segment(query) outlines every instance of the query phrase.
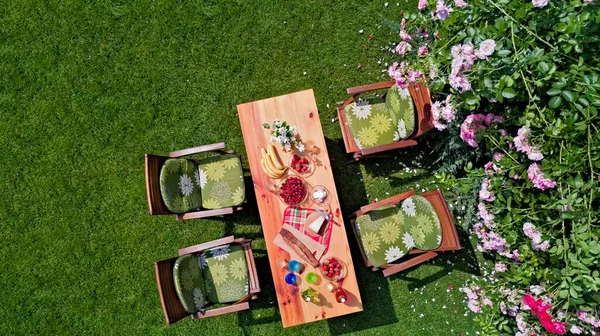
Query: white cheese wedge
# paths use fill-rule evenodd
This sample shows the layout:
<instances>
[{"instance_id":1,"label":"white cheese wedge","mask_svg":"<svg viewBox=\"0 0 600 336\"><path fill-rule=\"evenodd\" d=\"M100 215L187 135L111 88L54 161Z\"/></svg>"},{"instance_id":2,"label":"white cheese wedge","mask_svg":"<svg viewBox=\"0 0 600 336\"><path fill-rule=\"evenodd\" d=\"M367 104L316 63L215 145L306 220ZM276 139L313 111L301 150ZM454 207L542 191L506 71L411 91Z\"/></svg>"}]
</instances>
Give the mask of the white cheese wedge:
<instances>
[{"instance_id":1,"label":"white cheese wedge","mask_svg":"<svg viewBox=\"0 0 600 336\"><path fill-rule=\"evenodd\" d=\"M322 216L320 216L310 224L309 223L309 227L313 232L318 233L325 220L326 219Z\"/></svg>"}]
</instances>

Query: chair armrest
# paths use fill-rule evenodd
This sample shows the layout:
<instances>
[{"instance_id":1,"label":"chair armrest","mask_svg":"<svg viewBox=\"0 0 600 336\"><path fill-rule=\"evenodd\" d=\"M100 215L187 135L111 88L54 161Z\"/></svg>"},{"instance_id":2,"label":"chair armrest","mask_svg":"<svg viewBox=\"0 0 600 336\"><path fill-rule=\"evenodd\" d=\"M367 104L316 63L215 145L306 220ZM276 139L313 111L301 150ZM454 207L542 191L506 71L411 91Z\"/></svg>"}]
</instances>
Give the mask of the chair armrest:
<instances>
[{"instance_id":1,"label":"chair armrest","mask_svg":"<svg viewBox=\"0 0 600 336\"><path fill-rule=\"evenodd\" d=\"M197 211L183 214L177 214L176 217L177 220L184 220L202 218L222 215L231 214L233 213L234 209L231 207L227 208L210 210Z\"/></svg>"},{"instance_id":2,"label":"chair armrest","mask_svg":"<svg viewBox=\"0 0 600 336\"><path fill-rule=\"evenodd\" d=\"M180 256L192 253L204 251L204 250L222 245L234 243L235 241L234 236L230 236L209 242L208 242L177 250L179 255Z\"/></svg>"},{"instance_id":3,"label":"chair armrest","mask_svg":"<svg viewBox=\"0 0 600 336\"><path fill-rule=\"evenodd\" d=\"M369 213L368 212L383 206L394 205L398 204L401 201L411 196L416 195L416 193L414 190L410 190L410 191L402 193L374 203L364 206L360 208L360 212L363 214Z\"/></svg>"},{"instance_id":4,"label":"chair armrest","mask_svg":"<svg viewBox=\"0 0 600 336\"><path fill-rule=\"evenodd\" d=\"M383 271L384 276L387 277L394 274L427 261L437 256L438 254L432 251L423 254L399 264L395 264L392 266L385 268Z\"/></svg>"},{"instance_id":5,"label":"chair armrest","mask_svg":"<svg viewBox=\"0 0 600 336\"><path fill-rule=\"evenodd\" d=\"M242 244L245 254L248 268L249 280L249 293L254 294L260 292L260 286L257 272L257 268L255 262L251 246L251 242L249 241Z\"/></svg>"},{"instance_id":6,"label":"chair armrest","mask_svg":"<svg viewBox=\"0 0 600 336\"><path fill-rule=\"evenodd\" d=\"M401 141L395 142L388 144L373 147L364 149L361 150L361 153L365 156L371 155L392 150L399 149L403 148L417 145L417 141L413 140L403 140Z\"/></svg>"},{"instance_id":7,"label":"chair armrest","mask_svg":"<svg viewBox=\"0 0 600 336\"><path fill-rule=\"evenodd\" d=\"M171 152L169 156L172 158L175 158L204 152L215 151L224 151L225 147L225 143L224 142L220 142L220 143L211 144L177 151Z\"/></svg>"},{"instance_id":8,"label":"chair armrest","mask_svg":"<svg viewBox=\"0 0 600 336\"><path fill-rule=\"evenodd\" d=\"M236 303L232 305L225 307L207 310L203 313L199 312L192 315L192 319L198 319L215 316L223 314L228 313L236 312L249 309L250 307L248 302L244 302L242 303Z\"/></svg>"},{"instance_id":9,"label":"chair armrest","mask_svg":"<svg viewBox=\"0 0 600 336\"><path fill-rule=\"evenodd\" d=\"M392 87L395 83L395 81L387 81L389 82L384 82L376 83L349 88L347 89L347 93L354 96L365 92L382 89L388 88Z\"/></svg>"}]
</instances>

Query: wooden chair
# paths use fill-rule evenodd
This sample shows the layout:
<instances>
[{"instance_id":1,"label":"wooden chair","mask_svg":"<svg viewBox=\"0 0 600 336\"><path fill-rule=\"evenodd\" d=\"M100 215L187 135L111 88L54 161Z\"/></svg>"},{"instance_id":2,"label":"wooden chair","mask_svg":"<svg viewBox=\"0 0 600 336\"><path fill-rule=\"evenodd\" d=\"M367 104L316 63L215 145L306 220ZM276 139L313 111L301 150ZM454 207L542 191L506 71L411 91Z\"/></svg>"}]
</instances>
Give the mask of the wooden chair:
<instances>
[{"instance_id":1,"label":"wooden chair","mask_svg":"<svg viewBox=\"0 0 600 336\"><path fill-rule=\"evenodd\" d=\"M383 271L384 276L386 277L429 260L437 256L439 252L448 251L454 251L462 249L457 230L446 202L440 189L428 192L422 194L432 205L439 217L442 229L442 239L441 244L437 249L426 251L417 249L413 249L408 253L415 257L398 263L389 264L385 264L380 267ZM396 205L405 199L416 194L414 190L413 190L364 206L359 210L349 216L354 234L357 240L364 261L367 267L373 267L373 272L380 269L372 265L368 259L361 242L355 223L356 218L382 206Z\"/></svg>"},{"instance_id":2,"label":"wooden chair","mask_svg":"<svg viewBox=\"0 0 600 336\"><path fill-rule=\"evenodd\" d=\"M177 158L202 153L211 152L215 152L223 154L235 154L234 150L225 151L225 142L212 144L171 152L168 157L149 154L145 154L145 171L146 187L149 210L149 215L170 215L174 213L169 210L164 203L161 196L160 185L160 176L161 168L165 161L170 158ZM219 209L198 211L181 214L175 214L177 220L183 220L216 216L229 214L244 209L239 205L238 207L230 207Z\"/></svg>"},{"instance_id":3,"label":"wooden chair","mask_svg":"<svg viewBox=\"0 0 600 336\"><path fill-rule=\"evenodd\" d=\"M178 252L179 256L199 252L222 245L236 243L241 244L244 250L248 267L249 277L249 294L243 298L229 306L220 308L210 309L193 314L187 313L182 305L176 292L173 277L173 267L178 257L160 261L154 263L159 294L167 325L171 324L189 316L193 319L199 319L223 314L245 310L250 308L248 301L256 299L260 289L258 277L251 246L251 240L241 238L235 239L233 235L224 238L201 244L181 249Z\"/></svg>"},{"instance_id":4,"label":"wooden chair","mask_svg":"<svg viewBox=\"0 0 600 336\"><path fill-rule=\"evenodd\" d=\"M416 128L412 135L407 139L387 144L369 148L359 149L355 142L348 126L344 111L345 107L358 100L360 95L367 92L391 88L395 83L395 81L389 81L349 88L348 87L347 92L351 97L340 105L337 109L337 119L339 120L345 147L347 153L353 154L353 158L348 162L355 162L367 158L389 157L394 155L393 151L399 149L416 145L417 143L416 139L433 129L433 117L431 111L431 101L429 89L422 84L410 85L408 88L415 105L416 113Z\"/></svg>"}]
</instances>

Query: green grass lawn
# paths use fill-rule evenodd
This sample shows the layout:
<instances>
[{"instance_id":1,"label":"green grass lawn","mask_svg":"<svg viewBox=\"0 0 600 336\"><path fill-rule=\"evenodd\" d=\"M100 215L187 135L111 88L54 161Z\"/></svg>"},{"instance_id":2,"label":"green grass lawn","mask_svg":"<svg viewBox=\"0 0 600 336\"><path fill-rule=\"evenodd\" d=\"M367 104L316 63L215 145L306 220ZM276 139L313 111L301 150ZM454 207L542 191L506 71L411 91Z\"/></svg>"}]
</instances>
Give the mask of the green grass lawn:
<instances>
[{"instance_id":1,"label":"green grass lawn","mask_svg":"<svg viewBox=\"0 0 600 336\"><path fill-rule=\"evenodd\" d=\"M365 312L282 330L259 219L251 191L246 211L223 218L176 222L173 216L147 216L143 153L165 154L171 151L221 141L245 157L245 150L236 111L237 104L310 88L314 88L344 214L348 214L367 202L413 188L418 191L436 188L432 173L436 166L418 165L430 152L426 144L399 154L395 160L382 160L347 166L339 125L332 122L335 102L344 99L347 87L381 80L387 54L379 47L396 39L395 33L381 26L382 18L397 19L399 10L416 4L352 1L231 1L50 1L6 0L0 8L0 214L0 299L0 334L206 334L217 335L350 334L443 335L474 334L476 329L470 313L467 317L459 286L477 270L470 243L463 252L446 254L436 260L387 279L363 267L354 237L349 237ZM188 319L166 328L156 286L153 262L175 256L177 249L230 235L252 238L263 291L259 299L251 303L252 310L198 321Z\"/></svg>"}]
</instances>

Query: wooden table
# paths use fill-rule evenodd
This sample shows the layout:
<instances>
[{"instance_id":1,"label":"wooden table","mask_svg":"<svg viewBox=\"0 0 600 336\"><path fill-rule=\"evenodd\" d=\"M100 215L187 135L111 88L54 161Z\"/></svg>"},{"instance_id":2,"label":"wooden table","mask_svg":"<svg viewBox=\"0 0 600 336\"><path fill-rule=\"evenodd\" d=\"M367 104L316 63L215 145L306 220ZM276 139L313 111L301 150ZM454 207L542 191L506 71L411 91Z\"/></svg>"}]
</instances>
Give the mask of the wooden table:
<instances>
[{"instance_id":1,"label":"wooden table","mask_svg":"<svg viewBox=\"0 0 600 336\"><path fill-rule=\"evenodd\" d=\"M339 202L313 91L306 90L290 94L238 105L238 112L258 205L281 316L284 327L292 326L362 311L362 305L342 215L340 209ZM302 280L300 286L292 286L285 283L284 277L287 272L277 266L277 260L282 257L289 261L289 255L272 242L282 226L283 212L287 207L278 196L268 191L264 185L270 181L278 185L279 180L272 181L263 173L260 163L260 148L266 148L270 138L270 132L261 126L265 123L271 125L276 118L289 124L297 126L298 132L305 143L313 144L319 152L316 157L323 166L317 166L313 174L305 179L311 185L323 184L330 192L330 206L335 219L341 226L334 225L329 249L323 258L334 256L342 260L347 266L347 275L343 283L343 287L349 297L346 304L337 303L334 294L327 291L323 286L327 281L320 277L321 283L312 287L321 293L321 303L317 304L304 301L299 295L308 285L303 276L310 270L320 275L319 271L304 263L305 269L301 276ZM288 162L290 154L284 153L280 145L275 145L284 164Z\"/></svg>"}]
</instances>

